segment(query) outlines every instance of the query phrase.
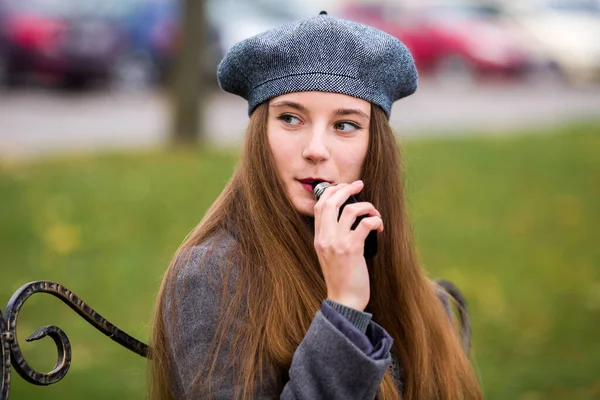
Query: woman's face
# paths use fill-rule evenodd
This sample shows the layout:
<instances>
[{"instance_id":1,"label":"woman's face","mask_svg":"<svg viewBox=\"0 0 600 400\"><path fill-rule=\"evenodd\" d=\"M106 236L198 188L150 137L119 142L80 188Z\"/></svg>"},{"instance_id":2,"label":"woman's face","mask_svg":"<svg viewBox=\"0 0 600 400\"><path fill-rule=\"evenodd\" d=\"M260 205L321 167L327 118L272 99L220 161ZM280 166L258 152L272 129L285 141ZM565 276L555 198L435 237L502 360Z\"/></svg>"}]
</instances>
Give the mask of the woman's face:
<instances>
[{"instance_id":1,"label":"woman's face","mask_svg":"<svg viewBox=\"0 0 600 400\"><path fill-rule=\"evenodd\" d=\"M333 184L342 183L349 183L360 178L360 172L368 149L371 107L369 102L343 94L320 92L297 92L283 95L270 100L269 105L267 130L268 142L276 164L277 171L294 206L302 215L314 216L313 208L316 202L312 190L312 182L316 180L327 181Z\"/></svg>"}]
</instances>

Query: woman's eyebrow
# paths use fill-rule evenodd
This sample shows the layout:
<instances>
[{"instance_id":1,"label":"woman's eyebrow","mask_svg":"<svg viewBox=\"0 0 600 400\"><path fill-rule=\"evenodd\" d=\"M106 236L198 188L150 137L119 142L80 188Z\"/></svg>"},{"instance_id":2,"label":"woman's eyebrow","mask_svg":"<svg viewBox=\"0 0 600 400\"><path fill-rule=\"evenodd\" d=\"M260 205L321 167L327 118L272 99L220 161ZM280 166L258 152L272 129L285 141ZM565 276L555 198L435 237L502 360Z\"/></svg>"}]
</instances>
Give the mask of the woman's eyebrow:
<instances>
[{"instance_id":1,"label":"woman's eyebrow","mask_svg":"<svg viewBox=\"0 0 600 400\"><path fill-rule=\"evenodd\" d=\"M334 112L336 116L341 116L356 115L365 119L369 120L371 118L365 113L357 109L338 109Z\"/></svg>"},{"instance_id":2,"label":"woman's eyebrow","mask_svg":"<svg viewBox=\"0 0 600 400\"><path fill-rule=\"evenodd\" d=\"M290 101L279 101L274 103L273 103L269 106L276 108L280 108L287 107L295 109L302 112L307 112L307 111L306 107L299 103Z\"/></svg>"},{"instance_id":3,"label":"woman's eyebrow","mask_svg":"<svg viewBox=\"0 0 600 400\"><path fill-rule=\"evenodd\" d=\"M295 109L302 112L308 112L307 108L301 104L297 102L289 101L280 101L269 104L272 108L282 108L287 107ZM358 116L368 120L370 119L369 115L362 111L357 109L343 109L341 108L334 111L334 115L339 116L357 115Z\"/></svg>"}]
</instances>

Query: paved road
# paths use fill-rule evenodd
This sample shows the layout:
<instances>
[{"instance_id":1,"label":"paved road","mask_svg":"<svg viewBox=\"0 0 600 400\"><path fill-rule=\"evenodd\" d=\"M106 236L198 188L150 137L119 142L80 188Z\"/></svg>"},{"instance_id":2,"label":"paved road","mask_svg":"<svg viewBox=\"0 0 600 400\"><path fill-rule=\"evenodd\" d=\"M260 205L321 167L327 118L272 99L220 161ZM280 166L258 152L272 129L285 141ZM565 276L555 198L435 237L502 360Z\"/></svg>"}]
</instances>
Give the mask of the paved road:
<instances>
[{"instance_id":1,"label":"paved road","mask_svg":"<svg viewBox=\"0 0 600 400\"><path fill-rule=\"evenodd\" d=\"M0 93L0 158L25 157L43 154L95 149L155 146L164 142L168 131L170 114L168 100L158 92L124 93L97 90L84 93L60 93L30 88ZM393 109L391 123L401 137L423 137L435 135L459 135L475 131L479 134L496 134L509 133L523 127L555 124L565 120L600 116L600 87L571 88L553 84L530 84L526 86L499 84L467 89L440 87L428 82L422 84L416 94L397 103ZM207 115L207 130L209 139L217 145L238 145L247 122L245 101L224 93L217 93L212 96Z\"/></svg>"}]
</instances>

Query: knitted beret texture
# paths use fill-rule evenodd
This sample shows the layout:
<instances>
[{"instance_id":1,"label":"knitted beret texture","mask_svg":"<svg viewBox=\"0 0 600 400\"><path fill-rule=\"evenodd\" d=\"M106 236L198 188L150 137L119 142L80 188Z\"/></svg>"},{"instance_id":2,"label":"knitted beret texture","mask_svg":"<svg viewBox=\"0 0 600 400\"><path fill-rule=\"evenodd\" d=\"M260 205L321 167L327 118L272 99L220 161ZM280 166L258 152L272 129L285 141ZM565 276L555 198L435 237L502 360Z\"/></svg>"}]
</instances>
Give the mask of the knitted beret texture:
<instances>
[{"instance_id":1,"label":"knitted beret texture","mask_svg":"<svg viewBox=\"0 0 600 400\"><path fill-rule=\"evenodd\" d=\"M414 93L417 89L418 77L413 58L406 46L398 39L384 32L365 25L321 14L267 31L238 43L229 50L219 65L217 75L220 87L226 91L242 97L248 101L248 114L252 113L258 105L274 97L293 92L320 91L345 94L365 100L380 106L389 118L393 102Z\"/></svg>"}]
</instances>

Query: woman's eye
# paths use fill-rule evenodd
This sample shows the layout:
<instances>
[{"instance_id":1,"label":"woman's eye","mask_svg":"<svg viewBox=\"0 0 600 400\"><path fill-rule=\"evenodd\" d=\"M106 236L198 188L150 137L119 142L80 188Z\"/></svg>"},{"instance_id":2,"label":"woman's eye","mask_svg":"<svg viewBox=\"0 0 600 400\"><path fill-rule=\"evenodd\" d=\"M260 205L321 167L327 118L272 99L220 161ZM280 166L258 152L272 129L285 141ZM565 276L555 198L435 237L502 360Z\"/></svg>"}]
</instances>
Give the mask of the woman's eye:
<instances>
[{"instance_id":1,"label":"woman's eye","mask_svg":"<svg viewBox=\"0 0 600 400\"><path fill-rule=\"evenodd\" d=\"M299 118L289 114L283 114L277 118L288 124L293 125L297 125L300 123L300 119Z\"/></svg>"},{"instance_id":2,"label":"woman's eye","mask_svg":"<svg viewBox=\"0 0 600 400\"><path fill-rule=\"evenodd\" d=\"M344 132L351 132L355 130L361 129L359 126L353 123L349 122L339 122L334 125L334 129Z\"/></svg>"}]
</instances>

